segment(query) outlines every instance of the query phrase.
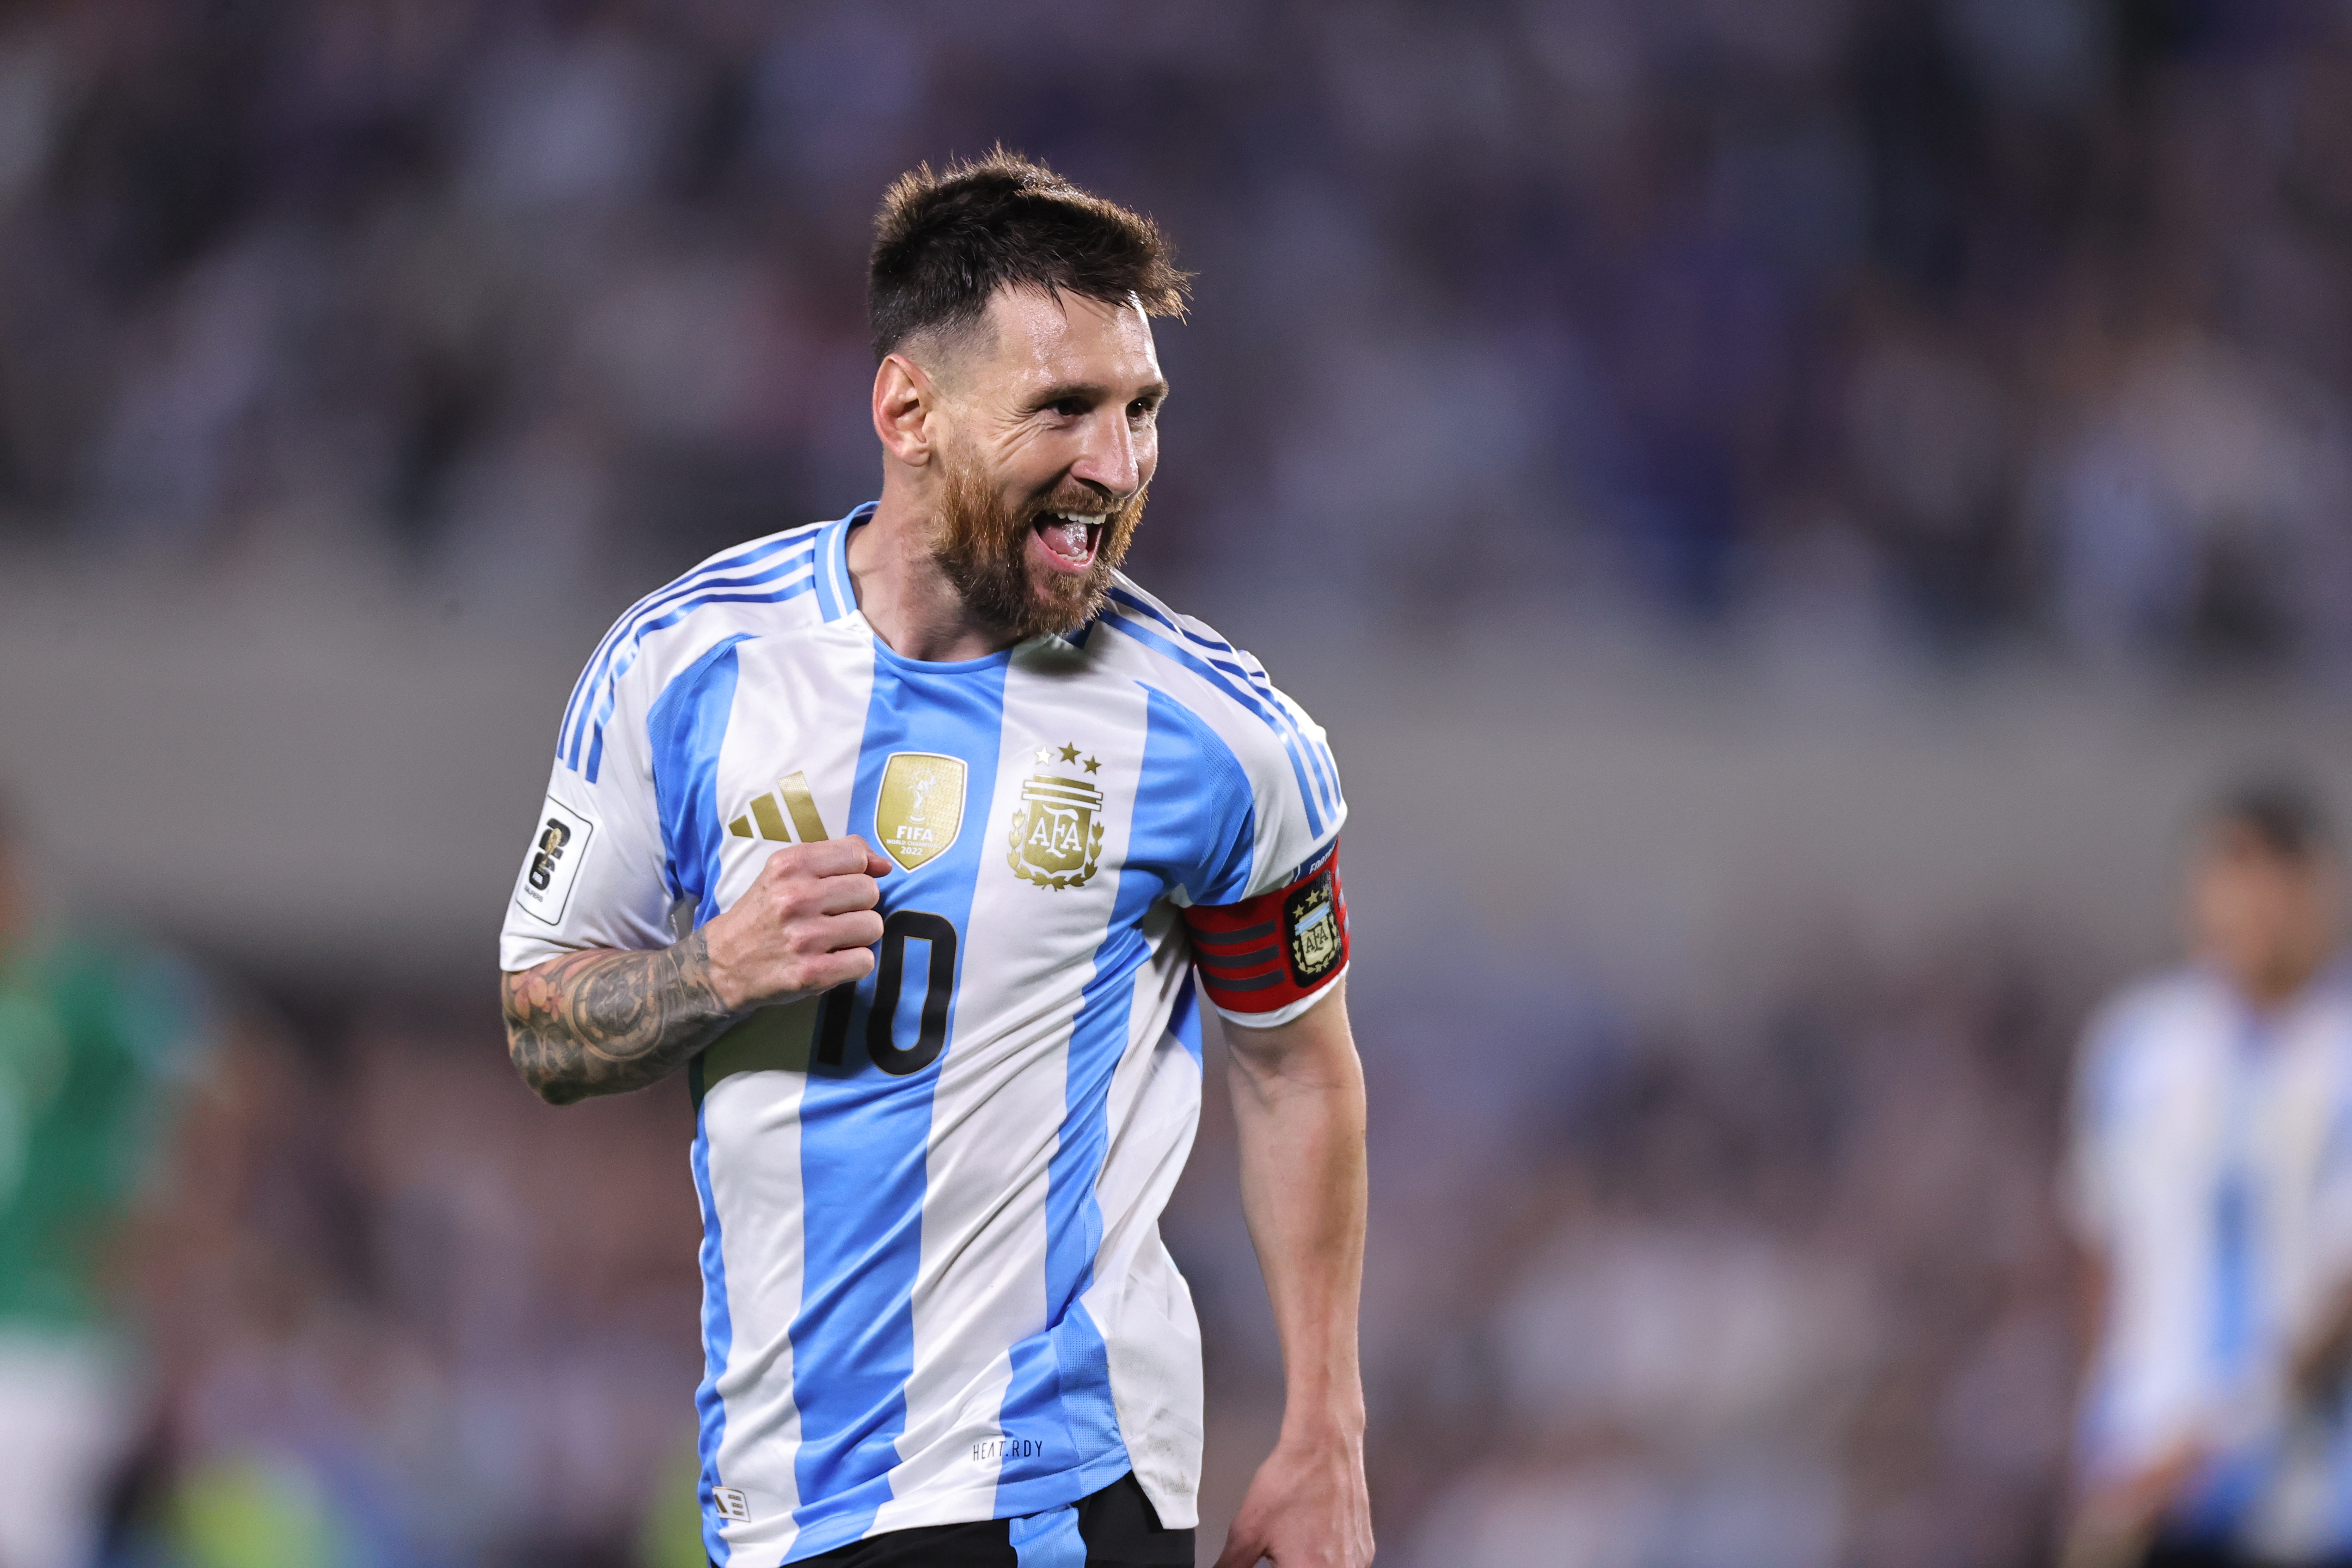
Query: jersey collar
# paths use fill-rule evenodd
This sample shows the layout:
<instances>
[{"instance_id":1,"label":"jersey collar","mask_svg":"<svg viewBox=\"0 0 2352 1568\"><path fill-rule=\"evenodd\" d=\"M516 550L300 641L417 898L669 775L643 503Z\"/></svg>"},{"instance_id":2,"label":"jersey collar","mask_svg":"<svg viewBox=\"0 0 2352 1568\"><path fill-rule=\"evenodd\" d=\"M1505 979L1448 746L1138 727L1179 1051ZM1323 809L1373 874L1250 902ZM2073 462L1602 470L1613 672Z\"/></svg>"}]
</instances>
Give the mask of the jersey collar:
<instances>
[{"instance_id":1,"label":"jersey collar","mask_svg":"<svg viewBox=\"0 0 2352 1568\"><path fill-rule=\"evenodd\" d=\"M846 561L846 542L850 531L869 519L878 503L870 501L860 506L843 518L825 525L820 537L814 578L816 596L824 620L827 624L844 619L856 612L856 599Z\"/></svg>"}]
</instances>

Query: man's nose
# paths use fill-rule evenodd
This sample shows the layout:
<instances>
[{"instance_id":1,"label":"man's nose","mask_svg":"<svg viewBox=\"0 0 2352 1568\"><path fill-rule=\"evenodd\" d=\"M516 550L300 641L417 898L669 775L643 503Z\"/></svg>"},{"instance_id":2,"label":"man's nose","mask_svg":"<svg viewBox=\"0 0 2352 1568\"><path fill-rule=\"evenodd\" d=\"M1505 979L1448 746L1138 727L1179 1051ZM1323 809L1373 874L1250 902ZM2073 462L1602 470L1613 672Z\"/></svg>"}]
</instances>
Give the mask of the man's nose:
<instances>
[{"instance_id":1,"label":"man's nose","mask_svg":"<svg viewBox=\"0 0 2352 1568\"><path fill-rule=\"evenodd\" d=\"M1089 419L1083 450L1070 470L1073 477L1108 491L1121 501L1134 494L1141 484L1140 458L1135 437L1121 409L1113 409Z\"/></svg>"}]
</instances>

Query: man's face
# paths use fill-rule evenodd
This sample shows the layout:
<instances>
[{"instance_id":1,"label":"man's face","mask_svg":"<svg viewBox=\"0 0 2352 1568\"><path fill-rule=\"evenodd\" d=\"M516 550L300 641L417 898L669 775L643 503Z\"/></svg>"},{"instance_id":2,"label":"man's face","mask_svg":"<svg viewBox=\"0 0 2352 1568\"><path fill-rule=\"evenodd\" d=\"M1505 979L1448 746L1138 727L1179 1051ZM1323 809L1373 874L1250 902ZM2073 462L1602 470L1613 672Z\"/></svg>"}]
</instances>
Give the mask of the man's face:
<instances>
[{"instance_id":1,"label":"man's face","mask_svg":"<svg viewBox=\"0 0 2352 1568\"><path fill-rule=\"evenodd\" d=\"M1071 295L1008 288L993 297L982 325L935 363L943 488L934 552L974 614L1021 638L1072 629L1097 609L1134 532L1158 458L1157 414L1166 391L1148 320L1137 305L1114 306Z\"/></svg>"},{"instance_id":2,"label":"man's face","mask_svg":"<svg viewBox=\"0 0 2352 1568\"><path fill-rule=\"evenodd\" d=\"M2303 988L2325 963L2336 940L2338 905L2336 862L2323 853L2303 860L2281 856L2243 824L2221 823L2207 829L2194 858L2189 876L2189 906L2193 936L2202 955L2221 967L2249 999L2266 1005L2285 1001Z\"/></svg>"}]
</instances>

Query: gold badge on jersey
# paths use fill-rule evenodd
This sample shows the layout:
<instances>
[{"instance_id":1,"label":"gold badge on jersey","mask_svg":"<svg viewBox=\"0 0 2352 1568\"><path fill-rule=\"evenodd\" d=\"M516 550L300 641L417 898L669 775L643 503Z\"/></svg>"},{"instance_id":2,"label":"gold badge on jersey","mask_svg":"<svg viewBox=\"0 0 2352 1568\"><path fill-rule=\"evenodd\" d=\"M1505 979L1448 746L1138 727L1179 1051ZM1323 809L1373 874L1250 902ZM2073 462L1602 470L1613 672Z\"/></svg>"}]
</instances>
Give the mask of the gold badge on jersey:
<instances>
[{"instance_id":1,"label":"gold badge on jersey","mask_svg":"<svg viewBox=\"0 0 2352 1568\"><path fill-rule=\"evenodd\" d=\"M948 850L958 836L964 809L967 770L963 760L938 754L901 752L890 755L884 771L876 808L876 828L880 848L909 872Z\"/></svg>"},{"instance_id":2,"label":"gold badge on jersey","mask_svg":"<svg viewBox=\"0 0 2352 1568\"><path fill-rule=\"evenodd\" d=\"M736 837L761 839L778 843L793 843L795 832L801 843L821 842L828 837L803 772L796 771L779 780L775 790L756 795L746 809L729 824L729 832ZM793 827L785 826L788 814ZM784 804L780 812L778 799Z\"/></svg>"},{"instance_id":3,"label":"gold badge on jersey","mask_svg":"<svg viewBox=\"0 0 2352 1568\"><path fill-rule=\"evenodd\" d=\"M1289 939L1291 963L1298 984L1305 984L1319 979L1338 963L1342 952L1339 921L1337 917L1331 877L1328 870L1287 900L1283 919Z\"/></svg>"},{"instance_id":4,"label":"gold badge on jersey","mask_svg":"<svg viewBox=\"0 0 2352 1568\"><path fill-rule=\"evenodd\" d=\"M1102 790L1082 775L1097 773L1100 762L1088 755L1080 766L1080 750L1076 744L1039 748L1035 761L1049 767L1057 763L1069 772L1039 772L1022 785L1022 803L1012 815L1007 863L1015 875L1036 885L1056 890L1083 885L1097 873L1105 829L1096 818L1106 801Z\"/></svg>"}]
</instances>

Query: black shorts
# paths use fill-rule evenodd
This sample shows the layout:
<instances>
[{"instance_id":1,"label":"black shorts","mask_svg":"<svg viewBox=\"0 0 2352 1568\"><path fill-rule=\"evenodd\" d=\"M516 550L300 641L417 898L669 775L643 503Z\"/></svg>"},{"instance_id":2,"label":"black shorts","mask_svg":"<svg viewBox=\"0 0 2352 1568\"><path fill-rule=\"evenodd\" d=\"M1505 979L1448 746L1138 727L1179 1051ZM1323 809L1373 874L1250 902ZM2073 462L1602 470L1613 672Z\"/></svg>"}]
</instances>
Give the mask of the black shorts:
<instances>
[{"instance_id":1,"label":"black shorts","mask_svg":"<svg viewBox=\"0 0 2352 1568\"><path fill-rule=\"evenodd\" d=\"M2230 1544L2168 1532L2158 1539L2141 1559L2139 1568L2262 1568L2272 1560L2252 1556ZM2303 1568L2352 1568L2352 1560L2333 1557L2309 1560Z\"/></svg>"},{"instance_id":2,"label":"black shorts","mask_svg":"<svg viewBox=\"0 0 2352 1568\"><path fill-rule=\"evenodd\" d=\"M920 1528L887 1532L803 1561L793 1568L1193 1568L1195 1531L1165 1529L1132 1472L1070 1508L1029 1519Z\"/></svg>"}]
</instances>

